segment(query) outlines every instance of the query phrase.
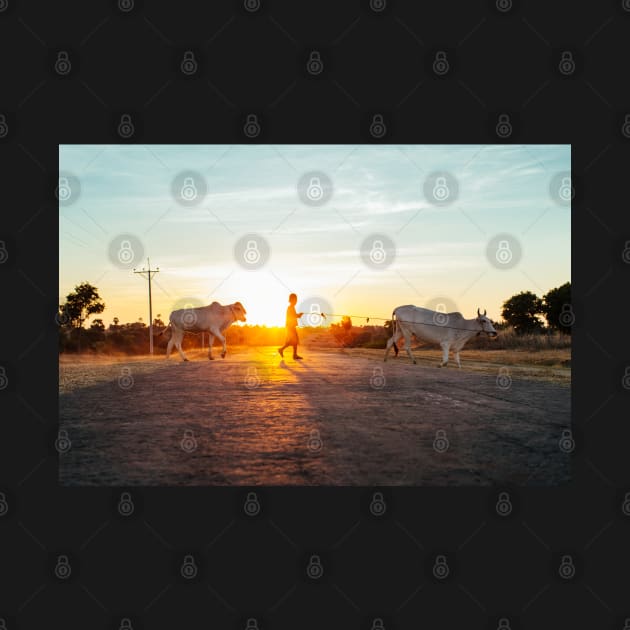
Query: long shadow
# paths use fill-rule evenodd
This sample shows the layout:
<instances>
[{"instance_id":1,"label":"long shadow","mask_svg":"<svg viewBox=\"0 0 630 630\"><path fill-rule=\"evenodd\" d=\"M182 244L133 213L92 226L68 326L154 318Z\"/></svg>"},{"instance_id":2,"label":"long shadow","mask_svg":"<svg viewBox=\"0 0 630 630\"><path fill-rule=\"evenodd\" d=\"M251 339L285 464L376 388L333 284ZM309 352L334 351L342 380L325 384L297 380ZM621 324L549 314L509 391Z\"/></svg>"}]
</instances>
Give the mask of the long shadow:
<instances>
[{"instance_id":1,"label":"long shadow","mask_svg":"<svg viewBox=\"0 0 630 630\"><path fill-rule=\"evenodd\" d=\"M60 481L69 485L174 485L172 479L176 477L191 485L225 485L227 481L220 469L205 471L199 462L182 470L160 467L165 460L165 447L176 449L185 429L192 429L197 437L208 432L207 421L215 400L225 398L224 379L232 381L236 375L222 371L222 378L196 381L194 387L207 387L207 398L198 397L199 410L180 425L170 407L159 403L177 394L177 379L172 379L173 390L163 388L165 370L178 375L188 368L223 364L206 360L165 363L154 371L138 374L131 389L120 388L117 378L59 395L60 428L68 431L72 444L70 451L60 456ZM295 484L338 485L348 479L360 480L358 485L371 485L375 482L399 485L418 485L403 476L396 477L384 467L379 471L366 465L373 458L377 462L377 444L370 439L369 427L378 425L380 433L393 430L392 439L402 437L408 452L400 451L399 457L422 470L424 457L437 458L431 447L433 436L414 444L420 432L409 424L409 418L399 422L391 411L396 399L387 400L391 392L372 390L368 381L371 362L365 358L366 375L365 382L354 368L336 379L326 375L306 358L300 362L272 362L294 376L297 382L297 393L302 396L309 410L299 431L304 430L304 460L309 473L296 473ZM565 478L566 458L557 452L556 443L521 444L515 436L511 443L506 428L482 429L479 434L463 433L462 440L476 440L476 444L460 444L476 450L475 461L492 459L492 448L514 454L514 466L505 465L506 482L523 477L522 465L526 459L531 466L540 460L535 451L543 447L548 460L532 485L540 485L544 475L549 475L548 485ZM455 438L451 452L444 454L440 478L453 481L458 461L451 459L459 447ZM305 444L311 428L320 431L324 446L320 452L310 452ZM432 477L425 481L412 470L409 479L420 480L421 485L436 485ZM347 413L341 414L337 397L345 397ZM228 429L234 431L232 437L238 440L238 429L236 425ZM322 353L313 360L327 361L326 353ZM484 473L482 486L493 483ZM525 447L531 450L531 456L525 457L521 451ZM473 481L475 471L471 469L465 478ZM233 404L238 406L243 399L234 396ZM423 410L418 407L418 421L422 421ZM179 396L185 397L187 391L183 388ZM225 431L216 435L219 440L225 435ZM128 443L131 435L138 443ZM157 373L159 384L152 383ZM316 387L319 378L324 388Z\"/></svg>"},{"instance_id":2,"label":"long shadow","mask_svg":"<svg viewBox=\"0 0 630 630\"><path fill-rule=\"evenodd\" d=\"M465 441L457 447L468 451L466 461L476 467L466 472L457 456L444 456L442 465L432 464L430 475L436 475L437 484L488 485L513 482L534 485L554 485L568 480L568 459L556 450L553 437L561 428L570 426L570 411L566 410L564 398L570 395L552 384L536 383L537 391L547 399L547 405L539 409L533 403L529 390L519 391L517 378L512 392L496 395L495 376L465 374L465 379L454 378L459 374L443 372L451 383L447 390L453 390L454 399L474 398L467 406L479 414L480 426L477 431L470 418L455 423L452 438ZM302 394L323 418L330 417L336 418L334 426L320 423L322 431L343 432L338 412L330 398L317 395L316 389L312 388L313 378L321 378L329 395L331 388L338 389L340 395L357 401L356 409L347 416L349 431L362 428L361 422L357 427L356 414L368 420L371 416L379 419L380 435L387 440L384 429L395 431L409 422L408 416L386 428L382 420L397 402L387 400L392 393L385 391L374 392L367 382L363 388L354 371L350 381L342 374L338 380L324 376L316 366L308 365L308 353L305 360L295 367L285 366L303 385ZM417 445L417 455L411 456L421 470L424 466L424 458L432 461L437 458L432 448L433 434L423 443ZM523 419L534 411L550 415L545 433L549 440L540 435L540 425ZM420 387L419 393L436 393L446 400L450 395L441 384L431 381ZM369 437L356 435L354 439L357 451L367 448L364 457L371 458L369 451L372 447ZM488 398L517 407L514 412L485 408ZM412 384L405 380L404 389L409 392L410 400L420 400ZM446 415L444 425L429 420L426 428L452 426ZM488 462L495 457L502 461L496 472ZM418 402L419 422L423 423L425 415ZM418 426L409 435L409 440L418 438ZM381 483L396 483L395 479L380 478ZM533 481L532 467L541 469ZM373 367L370 359L365 359L368 371ZM409 451L401 452L400 458L409 457ZM429 478L423 485L432 485ZM497 419L496 427L490 417ZM400 485L413 485L402 481ZM366 472L365 482L370 483ZM544 458L539 452L544 449Z\"/></svg>"},{"instance_id":3,"label":"long shadow","mask_svg":"<svg viewBox=\"0 0 630 630\"><path fill-rule=\"evenodd\" d=\"M220 360L211 362L201 358L187 362L170 359L149 372L133 373L133 384L128 387L115 374L104 381L58 394L59 428L66 431L72 443L71 449L60 457L59 481L64 485L228 485L235 468L247 469L248 463L240 453L231 463L225 455L232 448L237 456L239 443L252 445L252 431L262 430L266 422L240 423L233 421L240 407L251 405L257 390L240 390L239 371L219 369L228 366ZM295 484L322 483L322 475L311 465L315 462L307 448L309 430L317 426L311 421L317 417L320 406L299 384L292 393L303 397L307 413L299 429L286 436L289 442L304 443L303 463L292 463L281 454L279 461L296 467ZM202 447L187 456L178 449L185 430L191 430ZM283 367L300 381L304 378L303 368L285 363ZM262 446L258 455L263 460L273 456ZM186 384L180 379L191 374L191 384ZM296 458L290 449L285 457ZM205 378L210 374L216 374L218 378ZM199 459L203 450L207 459ZM184 383L178 392L178 382ZM285 424L281 418L278 427Z\"/></svg>"}]
</instances>

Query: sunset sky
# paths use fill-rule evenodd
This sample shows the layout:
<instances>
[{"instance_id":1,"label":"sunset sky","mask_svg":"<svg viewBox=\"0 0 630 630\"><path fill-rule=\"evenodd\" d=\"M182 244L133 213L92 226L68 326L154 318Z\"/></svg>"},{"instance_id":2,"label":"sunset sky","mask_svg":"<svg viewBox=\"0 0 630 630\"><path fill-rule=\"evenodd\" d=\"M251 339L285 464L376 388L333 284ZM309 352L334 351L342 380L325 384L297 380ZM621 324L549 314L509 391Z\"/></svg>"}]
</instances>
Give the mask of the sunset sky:
<instances>
[{"instance_id":1,"label":"sunset sky","mask_svg":"<svg viewBox=\"0 0 630 630\"><path fill-rule=\"evenodd\" d=\"M296 291L300 303L318 300L334 313L389 318L394 307L405 304L434 307L438 303L472 318L480 306L492 319L499 319L502 302L515 293L528 289L539 295L570 280L570 205L556 203L550 189L555 177L571 170L569 145L449 145L340 145L193 145L189 146L65 145L60 147L60 173L73 189L70 201L60 205L60 304L75 285L85 280L95 285L107 306L101 317L108 325L116 315L122 322L148 320L147 283L142 277L111 262L111 243L125 233L143 245L144 259L135 263L141 268L149 255L153 266L161 267L153 286L153 313L166 321L171 310L182 306L242 301L248 313L248 324L283 325L288 293ZM332 181L332 197L323 205L307 205L297 192L299 179L309 172L322 172ZM269 245L269 260L259 269L244 268L234 245L247 234L263 237ZM449 172L458 182L458 198L448 205L436 205L427 199L425 181L437 172ZM518 264L508 269L493 263L487 251L495 236L502 234L518 239L523 252ZM181 187L177 177L189 170L203 175L208 194L196 205L182 204L176 193ZM390 266L367 265L359 249L374 235L384 235L395 247L388 251Z\"/></svg>"}]
</instances>

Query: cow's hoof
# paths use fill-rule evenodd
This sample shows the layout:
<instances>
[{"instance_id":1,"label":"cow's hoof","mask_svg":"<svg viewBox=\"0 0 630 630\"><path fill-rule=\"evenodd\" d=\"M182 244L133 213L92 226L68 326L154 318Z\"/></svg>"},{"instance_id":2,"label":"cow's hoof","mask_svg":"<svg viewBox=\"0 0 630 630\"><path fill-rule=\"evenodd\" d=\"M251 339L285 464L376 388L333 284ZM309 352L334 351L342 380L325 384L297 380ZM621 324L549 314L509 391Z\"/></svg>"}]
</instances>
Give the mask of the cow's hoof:
<instances>
[{"instance_id":1,"label":"cow's hoof","mask_svg":"<svg viewBox=\"0 0 630 630\"><path fill-rule=\"evenodd\" d=\"M224 352L221 353L221 358L224 359L226 355L226 353Z\"/></svg>"},{"instance_id":2,"label":"cow's hoof","mask_svg":"<svg viewBox=\"0 0 630 630\"><path fill-rule=\"evenodd\" d=\"M415 360L413 360L413 364L417 364L417 361Z\"/></svg>"},{"instance_id":3,"label":"cow's hoof","mask_svg":"<svg viewBox=\"0 0 630 630\"><path fill-rule=\"evenodd\" d=\"M187 362L190 361L186 358L182 360L185 362Z\"/></svg>"},{"instance_id":4,"label":"cow's hoof","mask_svg":"<svg viewBox=\"0 0 630 630\"><path fill-rule=\"evenodd\" d=\"M214 360L214 357L211 356L207 358L210 360Z\"/></svg>"}]
</instances>

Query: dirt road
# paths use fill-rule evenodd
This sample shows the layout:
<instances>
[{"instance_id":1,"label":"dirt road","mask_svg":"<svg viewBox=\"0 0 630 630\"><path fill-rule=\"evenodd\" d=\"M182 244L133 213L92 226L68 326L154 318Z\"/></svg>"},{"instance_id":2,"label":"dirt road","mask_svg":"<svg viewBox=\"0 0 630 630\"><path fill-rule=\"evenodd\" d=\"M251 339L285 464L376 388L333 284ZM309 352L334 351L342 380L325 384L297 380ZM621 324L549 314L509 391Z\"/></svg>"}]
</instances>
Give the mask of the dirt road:
<instances>
[{"instance_id":1,"label":"dirt road","mask_svg":"<svg viewBox=\"0 0 630 630\"><path fill-rule=\"evenodd\" d=\"M69 485L417 485L558 484L569 480L569 456L557 447L563 430L570 427L570 369L564 370L560 377L546 378L511 368L499 378L498 366L463 360L464 368L439 368L432 357L413 366L405 356L383 364L381 350L304 350L304 361L281 361L274 348L230 349L227 359L210 361L202 353L189 352L190 361L184 364L177 358L154 358L69 361L64 358L60 364L60 428L67 431L72 447L60 456L60 482Z\"/></svg>"}]
</instances>

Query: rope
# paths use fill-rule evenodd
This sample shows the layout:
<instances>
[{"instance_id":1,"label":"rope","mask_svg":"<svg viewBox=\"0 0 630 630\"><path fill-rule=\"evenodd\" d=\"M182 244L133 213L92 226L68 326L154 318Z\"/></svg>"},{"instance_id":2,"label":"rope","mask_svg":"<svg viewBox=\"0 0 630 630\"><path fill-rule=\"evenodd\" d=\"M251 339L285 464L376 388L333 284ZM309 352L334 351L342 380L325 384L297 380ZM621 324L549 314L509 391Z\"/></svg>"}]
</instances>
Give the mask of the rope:
<instances>
[{"instance_id":1,"label":"rope","mask_svg":"<svg viewBox=\"0 0 630 630\"><path fill-rule=\"evenodd\" d=\"M357 319L366 319L366 323L369 323L370 319L386 321L391 321L392 317L388 318L369 316L348 315L316 313L305 313L305 315L314 314L319 315L325 318L332 317L347 317ZM398 322L414 324L421 323L422 325L433 326L457 330L470 331L470 329L460 327L448 326L445 324L422 322L417 322L410 320L404 320L396 318ZM483 328L478 332L486 332ZM445 312L444 314L448 319L448 316Z\"/></svg>"},{"instance_id":2,"label":"rope","mask_svg":"<svg viewBox=\"0 0 630 630\"><path fill-rule=\"evenodd\" d=\"M317 315L326 319L330 317L348 317L352 319L366 319L366 324L369 323L370 319L382 321L392 321L392 318L387 318L371 316L345 315L327 313L329 314L321 313L305 313L302 315ZM470 329L466 328L450 326L444 324L424 322L417 322L410 320L404 320L396 318L397 322L415 324L420 323L423 325L440 327L441 328L446 328L455 330L470 331ZM184 330L185 333L198 335L209 331L194 331ZM168 325L162 332L157 334L159 335L165 332L171 324ZM478 332L488 332L482 329ZM443 314L448 317L446 313Z\"/></svg>"}]
</instances>

